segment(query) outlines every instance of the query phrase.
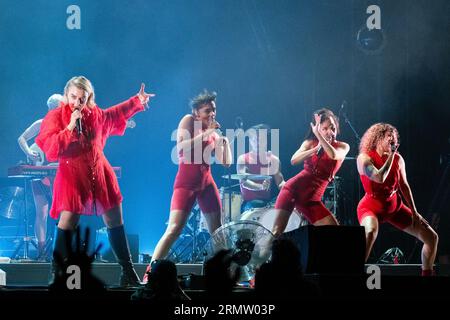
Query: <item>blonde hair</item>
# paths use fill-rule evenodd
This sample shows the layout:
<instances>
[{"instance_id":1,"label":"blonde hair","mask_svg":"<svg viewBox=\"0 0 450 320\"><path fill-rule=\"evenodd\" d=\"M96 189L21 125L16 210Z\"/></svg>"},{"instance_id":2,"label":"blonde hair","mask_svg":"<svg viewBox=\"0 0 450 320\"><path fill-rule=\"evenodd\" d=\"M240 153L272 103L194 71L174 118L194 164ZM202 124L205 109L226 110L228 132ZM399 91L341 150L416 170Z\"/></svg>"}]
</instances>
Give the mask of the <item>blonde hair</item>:
<instances>
[{"instance_id":1,"label":"blonde hair","mask_svg":"<svg viewBox=\"0 0 450 320\"><path fill-rule=\"evenodd\" d=\"M49 110L52 110L58 107L61 102L64 101L64 97L62 95L58 94L54 94L50 96L47 101L47 105Z\"/></svg>"},{"instance_id":2,"label":"blonde hair","mask_svg":"<svg viewBox=\"0 0 450 320\"><path fill-rule=\"evenodd\" d=\"M360 153L366 153L370 151L375 149L379 141L382 140L387 132L392 132L396 134L397 140L401 140L397 129L393 125L385 123L376 123L369 128L364 134L362 138L360 143L359 148Z\"/></svg>"},{"instance_id":3,"label":"blonde hair","mask_svg":"<svg viewBox=\"0 0 450 320\"><path fill-rule=\"evenodd\" d=\"M74 86L88 93L88 98L85 104L89 107L93 107L95 104L95 95L94 88L91 83L86 77L82 76L76 76L72 78L66 83L64 90L64 95L67 100L67 93L70 86Z\"/></svg>"}]
</instances>

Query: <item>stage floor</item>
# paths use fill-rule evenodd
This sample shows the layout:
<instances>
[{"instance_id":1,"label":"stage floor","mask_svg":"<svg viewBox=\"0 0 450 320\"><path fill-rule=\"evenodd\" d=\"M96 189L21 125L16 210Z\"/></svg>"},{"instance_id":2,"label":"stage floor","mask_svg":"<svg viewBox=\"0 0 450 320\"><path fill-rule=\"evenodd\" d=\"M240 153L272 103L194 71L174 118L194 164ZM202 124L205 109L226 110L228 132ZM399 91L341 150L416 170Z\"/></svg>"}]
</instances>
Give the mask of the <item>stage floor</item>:
<instances>
[{"instance_id":1,"label":"stage floor","mask_svg":"<svg viewBox=\"0 0 450 320\"><path fill-rule=\"evenodd\" d=\"M48 278L50 269L50 263L26 262L8 263L0 264L0 269L6 272L6 286L46 286L48 282ZM121 269L117 263L93 263L93 273L108 286L117 286ZM381 276L419 276L421 271L421 266L418 264L378 264L381 270ZM177 264L178 276L186 276L190 274L199 275L203 275L203 268L202 264ZM435 267L437 275L446 277L450 277L450 265L439 265ZM147 264L135 264L135 269L141 278L145 272Z\"/></svg>"}]
</instances>

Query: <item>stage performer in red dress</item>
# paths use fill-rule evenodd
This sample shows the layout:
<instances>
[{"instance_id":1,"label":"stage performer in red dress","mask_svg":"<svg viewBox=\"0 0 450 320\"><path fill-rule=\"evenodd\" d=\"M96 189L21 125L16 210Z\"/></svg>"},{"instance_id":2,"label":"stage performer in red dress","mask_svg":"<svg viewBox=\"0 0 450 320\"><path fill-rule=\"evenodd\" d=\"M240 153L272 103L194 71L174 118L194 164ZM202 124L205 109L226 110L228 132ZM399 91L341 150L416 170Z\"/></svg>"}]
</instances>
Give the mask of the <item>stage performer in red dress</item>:
<instances>
[{"instance_id":1,"label":"stage performer in red dress","mask_svg":"<svg viewBox=\"0 0 450 320\"><path fill-rule=\"evenodd\" d=\"M221 202L218 189L211 174L211 157L214 152L216 161L226 167L231 166L231 152L228 139L219 133L220 124L216 120L216 93L205 91L191 100L192 113L184 116L180 121L177 132L177 148L179 165L171 201L169 221L165 232L156 247L152 256L152 262L159 259L164 259L168 253L171 246L180 235L182 230L186 224L196 199L205 218L209 233L212 233L221 226ZM143 281L145 283L148 279L148 275L151 270L151 263L147 268Z\"/></svg>"},{"instance_id":2,"label":"stage performer in red dress","mask_svg":"<svg viewBox=\"0 0 450 320\"><path fill-rule=\"evenodd\" d=\"M122 204L122 197L114 171L104 155L103 151L107 138L112 135L123 135L127 125L127 120L137 113L144 110L153 94L145 93L143 83L137 95L115 106L105 109L101 109L96 105L94 89L90 81L81 75L68 80L64 90L64 102L60 107L49 112L44 119L36 142L45 153L48 161L58 161L59 165L54 183L52 206L50 212L50 216L55 219L59 218L54 250L63 260L67 258L67 251L66 244L71 242L73 232L77 225L81 215L102 215L104 222L108 229L108 236L113 250L122 269L120 281L121 286L135 286L139 284L139 278L134 270L123 224ZM54 275L63 272L56 264L54 259L53 266Z\"/></svg>"},{"instance_id":3,"label":"stage performer in red dress","mask_svg":"<svg viewBox=\"0 0 450 320\"><path fill-rule=\"evenodd\" d=\"M288 180L280 192L275 205L277 212L275 222L272 231L275 236L279 236L285 229L294 208L301 212L310 223L316 226L327 225L338 225L337 220L325 206L321 200L327 186L333 179L336 173L339 169L349 150L349 144L335 140L339 130L339 125L337 117L329 110L324 108L314 112L314 119L315 124L311 123L311 128L305 139L298 150L294 154L291 159L291 164L296 165L304 161L304 169L294 177Z\"/></svg>"},{"instance_id":4,"label":"stage performer in red dress","mask_svg":"<svg viewBox=\"0 0 450 320\"><path fill-rule=\"evenodd\" d=\"M366 238L366 261L378 234L379 223L387 222L413 236L423 242L422 255L422 275L433 275L433 264L436 256L438 240L438 235L418 212L414 202L412 192L407 180L404 158L397 152L399 137L398 131L394 126L384 123L378 123L373 125L364 133L360 145L360 153L357 159L357 166L364 189L366 193L359 203L357 210L359 223L365 228Z\"/></svg>"}]
</instances>

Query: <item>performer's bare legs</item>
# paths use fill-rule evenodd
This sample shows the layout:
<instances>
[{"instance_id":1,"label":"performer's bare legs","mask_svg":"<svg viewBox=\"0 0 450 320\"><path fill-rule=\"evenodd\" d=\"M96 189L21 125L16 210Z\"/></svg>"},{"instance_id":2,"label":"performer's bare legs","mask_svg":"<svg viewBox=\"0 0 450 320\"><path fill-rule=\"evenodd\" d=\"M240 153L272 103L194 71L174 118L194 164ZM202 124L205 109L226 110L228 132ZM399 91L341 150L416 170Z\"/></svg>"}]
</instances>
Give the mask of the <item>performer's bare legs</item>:
<instances>
[{"instance_id":1,"label":"performer's bare legs","mask_svg":"<svg viewBox=\"0 0 450 320\"><path fill-rule=\"evenodd\" d=\"M272 231L272 232L276 238L277 237L281 235L284 231L285 230L292 212L287 211L282 209L277 209L276 212L276 217ZM337 225L339 224L335 217L333 215L329 215L327 216L314 222L313 225L316 226L333 225Z\"/></svg>"},{"instance_id":2,"label":"performer's bare legs","mask_svg":"<svg viewBox=\"0 0 450 320\"><path fill-rule=\"evenodd\" d=\"M35 209L36 213L34 230L37 241L38 248L38 258L43 258L45 253L46 240L47 230L47 221L49 206L49 204L45 194L42 189L42 181L32 181L31 185L35 204Z\"/></svg>"},{"instance_id":3,"label":"performer's bare legs","mask_svg":"<svg viewBox=\"0 0 450 320\"><path fill-rule=\"evenodd\" d=\"M413 223L408 227L404 231L412 235L421 241L423 245L421 253L422 269L425 270L433 270L433 264L436 257L438 242L438 236L437 234L420 215L413 215Z\"/></svg>"},{"instance_id":4,"label":"performer's bare legs","mask_svg":"<svg viewBox=\"0 0 450 320\"><path fill-rule=\"evenodd\" d=\"M152 261L165 258L167 255L171 247L176 240L180 236L183 229L186 224L189 217L190 213L178 210L174 210L170 212L168 225L165 232L159 241L156 247L152 256ZM220 213L217 212L213 213L208 213L204 214L208 229L209 233L212 234L215 230L221 226L221 217Z\"/></svg>"},{"instance_id":5,"label":"performer's bare legs","mask_svg":"<svg viewBox=\"0 0 450 320\"><path fill-rule=\"evenodd\" d=\"M365 261L367 262L369 256L378 234L379 226L378 219L377 219L372 216L367 216L362 220L361 225L365 227L366 245Z\"/></svg>"},{"instance_id":6,"label":"performer's bare legs","mask_svg":"<svg viewBox=\"0 0 450 320\"><path fill-rule=\"evenodd\" d=\"M191 213L187 212L178 210L174 210L170 212L169 221L165 232L161 238L158 242L156 246L151 260L153 261L164 258L166 257L172 245L180 235L183 229L186 224L190 214Z\"/></svg>"}]
</instances>

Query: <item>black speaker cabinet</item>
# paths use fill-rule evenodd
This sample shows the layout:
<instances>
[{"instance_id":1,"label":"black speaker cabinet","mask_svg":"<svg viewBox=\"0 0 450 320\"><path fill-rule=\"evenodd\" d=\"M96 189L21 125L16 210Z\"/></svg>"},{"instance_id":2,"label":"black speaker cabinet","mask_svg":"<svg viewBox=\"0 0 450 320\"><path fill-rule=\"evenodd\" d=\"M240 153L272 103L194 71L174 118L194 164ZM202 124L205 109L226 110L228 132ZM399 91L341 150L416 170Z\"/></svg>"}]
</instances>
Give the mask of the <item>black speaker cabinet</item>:
<instances>
[{"instance_id":1,"label":"black speaker cabinet","mask_svg":"<svg viewBox=\"0 0 450 320\"><path fill-rule=\"evenodd\" d=\"M301 254L301 261L304 273L341 274L361 274L364 272L365 256L365 234L364 227L356 226L316 226L308 225L283 234L280 238L289 239L295 243L299 249Z\"/></svg>"},{"instance_id":2,"label":"black speaker cabinet","mask_svg":"<svg viewBox=\"0 0 450 320\"><path fill-rule=\"evenodd\" d=\"M136 234L127 234L127 237L129 245L131 255L133 263L138 263L139 261L139 236ZM112 250L109 246L106 251L102 256L102 259L109 262L117 262Z\"/></svg>"}]
</instances>

